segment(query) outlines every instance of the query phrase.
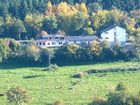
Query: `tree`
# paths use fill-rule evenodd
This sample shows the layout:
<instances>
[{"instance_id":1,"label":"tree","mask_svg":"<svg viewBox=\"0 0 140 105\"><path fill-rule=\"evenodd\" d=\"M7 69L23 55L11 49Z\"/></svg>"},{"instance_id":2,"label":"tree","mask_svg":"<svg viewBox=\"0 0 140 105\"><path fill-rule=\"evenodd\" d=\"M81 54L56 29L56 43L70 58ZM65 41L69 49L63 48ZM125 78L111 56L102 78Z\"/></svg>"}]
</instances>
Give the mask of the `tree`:
<instances>
[{"instance_id":1,"label":"tree","mask_svg":"<svg viewBox=\"0 0 140 105\"><path fill-rule=\"evenodd\" d=\"M43 22L42 29L46 31L50 34L52 33L56 33L58 30L58 25L57 21L55 17L46 17Z\"/></svg>"},{"instance_id":2,"label":"tree","mask_svg":"<svg viewBox=\"0 0 140 105\"><path fill-rule=\"evenodd\" d=\"M33 12L33 0L28 0L27 5L28 3L29 11Z\"/></svg>"},{"instance_id":3,"label":"tree","mask_svg":"<svg viewBox=\"0 0 140 105\"><path fill-rule=\"evenodd\" d=\"M95 56L99 56L101 53L102 48L101 47L99 42L97 41L93 41L90 46L90 50L91 54Z\"/></svg>"},{"instance_id":4,"label":"tree","mask_svg":"<svg viewBox=\"0 0 140 105\"><path fill-rule=\"evenodd\" d=\"M54 10L52 3L49 1L47 5L46 17L47 16L53 16L54 15L53 12L53 8Z\"/></svg>"},{"instance_id":5,"label":"tree","mask_svg":"<svg viewBox=\"0 0 140 105\"><path fill-rule=\"evenodd\" d=\"M102 10L102 8L99 3L90 3L88 6L88 10L90 13L97 12L100 10Z\"/></svg>"},{"instance_id":6,"label":"tree","mask_svg":"<svg viewBox=\"0 0 140 105\"><path fill-rule=\"evenodd\" d=\"M24 21L24 19L26 15L26 13L27 13L29 8L28 7L27 1L26 0L22 0L20 6L20 11L19 9L21 16L20 16L22 21L23 19Z\"/></svg>"},{"instance_id":7,"label":"tree","mask_svg":"<svg viewBox=\"0 0 140 105\"><path fill-rule=\"evenodd\" d=\"M8 9L6 4L2 3L0 5L0 16L3 16L4 17L8 15Z\"/></svg>"},{"instance_id":8,"label":"tree","mask_svg":"<svg viewBox=\"0 0 140 105\"><path fill-rule=\"evenodd\" d=\"M77 32L80 31L80 30L84 25L86 19L83 15L83 14L79 12L80 13L78 13L74 16L70 17L60 16L58 18L58 22L61 30L62 30L68 35L76 35Z\"/></svg>"},{"instance_id":9,"label":"tree","mask_svg":"<svg viewBox=\"0 0 140 105\"><path fill-rule=\"evenodd\" d=\"M25 22L26 34L25 33L26 37L30 38L28 39L35 38L33 39L37 38L37 34L39 34L41 32L42 22L44 18L45 17L41 14L36 13L32 14L27 14L25 18Z\"/></svg>"},{"instance_id":10,"label":"tree","mask_svg":"<svg viewBox=\"0 0 140 105\"><path fill-rule=\"evenodd\" d=\"M9 42L9 40L7 39L0 39L0 62L4 61L6 58L7 60L10 55Z\"/></svg>"},{"instance_id":11,"label":"tree","mask_svg":"<svg viewBox=\"0 0 140 105\"><path fill-rule=\"evenodd\" d=\"M16 54L17 61L27 64L33 64L37 62L39 62L41 55L41 51L39 47L35 45L35 43L33 40L29 45L23 46L19 49L21 50L17 50L19 51L17 55Z\"/></svg>"},{"instance_id":12,"label":"tree","mask_svg":"<svg viewBox=\"0 0 140 105\"><path fill-rule=\"evenodd\" d=\"M56 58L56 61L60 61L57 63L62 63L60 62L67 63L72 63L76 61L76 59L77 61L80 55L76 55L79 53L77 53L80 48L80 46L75 44L71 44L69 45L64 46L56 51L56 56L55 54Z\"/></svg>"},{"instance_id":13,"label":"tree","mask_svg":"<svg viewBox=\"0 0 140 105\"><path fill-rule=\"evenodd\" d=\"M18 19L14 20L14 23L11 25L10 30L11 34L15 36L13 37L18 40L22 39L21 38L21 34L26 32L26 30L22 21Z\"/></svg>"},{"instance_id":14,"label":"tree","mask_svg":"<svg viewBox=\"0 0 140 105\"><path fill-rule=\"evenodd\" d=\"M102 55L101 53L102 60L105 60L106 61L114 59L114 54L110 44L108 41L104 41L101 43L102 51Z\"/></svg>"},{"instance_id":15,"label":"tree","mask_svg":"<svg viewBox=\"0 0 140 105\"><path fill-rule=\"evenodd\" d=\"M31 98L28 94L26 90L22 88L16 87L17 88L12 88L8 90L6 94L7 96L7 98L10 104L19 105L23 105L23 103L28 103L31 99Z\"/></svg>"},{"instance_id":16,"label":"tree","mask_svg":"<svg viewBox=\"0 0 140 105\"><path fill-rule=\"evenodd\" d=\"M85 3L80 3L82 4L76 5L76 7L78 10L78 12L82 13L83 17L88 18L88 11L87 7Z\"/></svg>"},{"instance_id":17,"label":"tree","mask_svg":"<svg viewBox=\"0 0 140 105\"><path fill-rule=\"evenodd\" d=\"M140 35L138 34L135 39L135 40L134 44L136 49L136 53L135 53L138 60L140 60Z\"/></svg>"},{"instance_id":18,"label":"tree","mask_svg":"<svg viewBox=\"0 0 140 105\"><path fill-rule=\"evenodd\" d=\"M55 56L54 52L55 54L54 49L45 48L44 50L43 48L43 52L44 56L43 57L45 56L45 61L47 57L48 66L52 65L51 64L51 61L54 56Z\"/></svg>"},{"instance_id":19,"label":"tree","mask_svg":"<svg viewBox=\"0 0 140 105\"><path fill-rule=\"evenodd\" d=\"M15 60L15 58L18 54L18 53L21 49L21 44L20 43L13 39L9 39L9 47L11 51L9 52L11 52L10 57L10 58L14 58Z\"/></svg>"},{"instance_id":20,"label":"tree","mask_svg":"<svg viewBox=\"0 0 140 105\"><path fill-rule=\"evenodd\" d=\"M19 17L20 11L19 13L20 2L16 0L12 0L14 1L10 2L9 7L9 9L8 9L12 16L17 18L21 18Z\"/></svg>"},{"instance_id":21,"label":"tree","mask_svg":"<svg viewBox=\"0 0 140 105\"><path fill-rule=\"evenodd\" d=\"M91 35L95 34L94 30L90 27L86 27L85 29L84 27L84 32L82 32L86 35Z\"/></svg>"}]
</instances>

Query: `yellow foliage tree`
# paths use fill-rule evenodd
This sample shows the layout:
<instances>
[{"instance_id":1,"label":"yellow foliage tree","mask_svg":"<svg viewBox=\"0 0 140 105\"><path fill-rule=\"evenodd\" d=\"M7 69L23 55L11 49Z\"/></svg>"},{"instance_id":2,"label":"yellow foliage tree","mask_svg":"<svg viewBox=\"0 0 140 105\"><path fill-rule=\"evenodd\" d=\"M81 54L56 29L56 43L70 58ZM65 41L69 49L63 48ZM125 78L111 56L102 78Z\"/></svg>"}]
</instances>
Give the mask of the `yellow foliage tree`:
<instances>
[{"instance_id":1,"label":"yellow foliage tree","mask_svg":"<svg viewBox=\"0 0 140 105\"><path fill-rule=\"evenodd\" d=\"M53 6L51 2L49 1L47 5L47 10L45 14L48 16L52 16L53 14Z\"/></svg>"},{"instance_id":2,"label":"yellow foliage tree","mask_svg":"<svg viewBox=\"0 0 140 105\"><path fill-rule=\"evenodd\" d=\"M68 4L65 2L60 2L62 3L58 4L57 9L57 15L59 15L67 17L71 17L77 14L78 11L77 10L73 5Z\"/></svg>"},{"instance_id":3,"label":"yellow foliage tree","mask_svg":"<svg viewBox=\"0 0 140 105\"><path fill-rule=\"evenodd\" d=\"M106 10L101 10L96 13L93 13L92 16L94 22L93 25L94 23L94 28L97 30L98 29L105 24L107 19L106 16L108 13L108 11Z\"/></svg>"},{"instance_id":4,"label":"yellow foliage tree","mask_svg":"<svg viewBox=\"0 0 140 105\"><path fill-rule=\"evenodd\" d=\"M88 10L85 3L80 3L82 4L77 4L76 7L78 11L82 13L84 17L88 17Z\"/></svg>"}]
</instances>

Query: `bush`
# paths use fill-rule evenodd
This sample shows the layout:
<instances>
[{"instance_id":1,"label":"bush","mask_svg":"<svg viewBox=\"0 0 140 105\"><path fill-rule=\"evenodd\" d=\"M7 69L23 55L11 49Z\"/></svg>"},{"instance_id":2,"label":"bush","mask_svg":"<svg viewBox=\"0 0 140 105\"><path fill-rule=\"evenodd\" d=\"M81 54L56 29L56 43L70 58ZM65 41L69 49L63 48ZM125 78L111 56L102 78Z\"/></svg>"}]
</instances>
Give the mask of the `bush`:
<instances>
[{"instance_id":1,"label":"bush","mask_svg":"<svg viewBox=\"0 0 140 105\"><path fill-rule=\"evenodd\" d=\"M127 89L126 85L125 85L121 83L119 83L116 88L115 90L118 91L128 90Z\"/></svg>"},{"instance_id":2,"label":"bush","mask_svg":"<svg viewBox=\"0 0 140 105\"><path fill-rule=\"evenodd\" d=\"M23 105L23 103L28 103L31 99L32 98L28 95L26 90L22 88L16 87L17 88L12 88L8 90L6 94L7 96L7 98L10 104L13 103L11 104L18 105Z\"/></svg>"},{"instance_id":3,"label":"bush","mask_svg":"<svg viewBox=\"0 0 140 105\"><path fill-rule=\"evenodd\" d=\"M108 94L108 98L107 99L103 98L94 98L93 102L88 105L140 105L140 93L136 96L132 96L129 92L129 90L128 92L126 86L121 83L119 83L116 88L116 91L115 92L111 92Z\"/></svg>"},{"instance_id":4,"label":"bush","mask_svg":"<svg viewBox=\"0 0 140 105\"><path fill-rule=\"evenodd\" d=\"M107 105L107 99L103 98L94 98L92 103L88 104L91 105Z\"/></svg>"},{"instance_id":5,"label":"bush","mask_svg":"<svg viewBox=\"0 0 140 105\"><path fill-rule=\"evenodd\" d=\"M46 71L55 71L59 69L59 68L56 64L52 64L48 66L45 70Z\"/></svg>"},{"instance_id":6,"label":"bush","mask_svg":"<svg viewBox=\"0 0 140 105\"><path fill-rule=\"evenodd\" d=\"M121 92L117 92L109 93L108 97L108 101L109 105L126 105L128 98L129 100L129 95L125 93L127 92L122 91Z\"/></svg>"},{"instance_id":7,"label":"bush","mask_svg":"<svg viewBox=\"0 0 140 105\"><path fill-rule=\"evenodd\" d=\"M111 68L96 69L84 71L87 72L88 74L97 73L101 73L114 72L120 72L133 71L140 71L140 66L138 65L136 66L132 66L128 67L130 66L126 67L123 67Z\"/></svg>"},{"instance_id":8,"label":"bush","mask_svg":"<svg viewBox=\"0 0 140 105\"><path fill-rule=\"evenodd\" d=\"M133 105L140 105L140 95L136 96L132 96L131 99L133 103Z\"/></svg>"},{"instance_id":9,"label":"bush","mask_svg":"<svg viewBox=\"0 0 140 105\"><path fill-rule=\"evenodd\" d=\"M74 78L81 78L88 75L88 73L83 71L84 72L81 72L72 76Z\"/></svg>"},{"instance_id":10,"label":"bush","mask_svg":"<svg viewBox=\"0 0 140 105\"><path fill-rule=\"evenodd\" d=\"M55 105L65 105L63 101L56 101L52 104Z\"/></svg>"}]
</instances>

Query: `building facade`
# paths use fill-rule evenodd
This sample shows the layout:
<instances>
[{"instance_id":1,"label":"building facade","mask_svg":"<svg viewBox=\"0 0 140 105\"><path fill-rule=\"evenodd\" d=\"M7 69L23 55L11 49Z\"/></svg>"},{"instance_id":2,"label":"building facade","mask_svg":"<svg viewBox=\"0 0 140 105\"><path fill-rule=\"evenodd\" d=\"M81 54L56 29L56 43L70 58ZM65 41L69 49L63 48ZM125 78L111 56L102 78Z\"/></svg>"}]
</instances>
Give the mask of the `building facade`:
<instances>
[{"instance_id":1,"label":"building facade","mask_svg":"<svg viewBox=\"0 0 140 105\"><path fill-rule=\"evenodd\" d=\"M127 39L128 41L128 35L125 29L116 25L114 25L110 27L102 31L101 30L101 34L100 37L102 38L98 38L96 35L92 36L67 36L56 34L58 35L51 34L47 35L45 34L41 34L41 38L40 36L36 41L35 39L34 43L41 48L58 48L68 44L77 44L83 46L89 46L94 40L102 42L102 41L106 41L110 43L110 45L114 45L117 41L119 42L121 46L125 46L126 44ZM20 40L19 42L22 44L30 44L34 41L30 40Z\"/></svg>"},{"instance_id":2,"label":"building facade","mask_svg":"<svg viewBox=\"0 0 140 105\"><path fill-rule=\"evenodd\" d=\"M101 32L101 36L100 34L101 38L101 41L105 41L104 40L109 42L111 45L115 44L116 40L117 41L121 44L119 45L123 45L122 46L126 44L126 42L128 39L128 35L125 29L116 25L114 25L102 31Z\"/></svg>"},{"instance_id":3,"label":"building facade","mask_svg":"<svg viewBox=\"0 0 140 105\"><path fill-rule=\"evenodd\" d=\"M65 43L65 37L62 35L46 35L44 36L43 36L37 39L36 42L37 45L42 48L55 48L63 46Z\"/></svg>"},{"instance_id":4,"label":"building facade","mask_svg":"<svg viewBox=\"0 0 140 105\"><path fill-rule=\"evenodd\" d=\"M99 38L96 36L66 36L65 39L66 40L66 44L76 44L84 46L89 45L95 40L99 41Z\"/></svg>"},{"instance_id":5,"label":"building facade","mask_svg":"<svg viewBox=\"0 0 140 105\"><path fill-rule=\"evenodd\" d=\"M91 44L93 42L91 41L98 40L100 39L96 36L72 36L56 35L44 35L42 36L36 40L35 41L31 40L20 40L19 42L24 45L30 44L34 42L35 44L41 48L57 48L61 47L65 45L72 44L77 44L83 46L87 46Z\"/></svg>"}]
</instances>

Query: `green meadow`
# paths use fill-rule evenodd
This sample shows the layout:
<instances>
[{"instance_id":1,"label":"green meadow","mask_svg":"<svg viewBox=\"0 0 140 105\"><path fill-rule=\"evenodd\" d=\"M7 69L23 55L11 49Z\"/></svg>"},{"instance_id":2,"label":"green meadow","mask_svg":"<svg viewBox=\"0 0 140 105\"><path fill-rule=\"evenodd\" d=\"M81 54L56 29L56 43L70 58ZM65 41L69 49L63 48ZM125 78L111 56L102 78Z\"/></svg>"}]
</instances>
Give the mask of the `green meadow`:
<instances>
[{"instance_id":1,"label":"green meadow","mask_svg":"<svg viewBox=\"0 0 140 105\"><path fill-rule=\"evenodd\" d=\"M122 67L124 68L130 66L137 66L140 64L137 62L114 62L112 63L107 63L93 64L87 65L69 66L65 66L59 67L59 70L55 71L44 71L42 70L46 67L17 67L6 65L0 65L0 93L4 93L9 89L12 87L21 87L26 89L32 98L32 101L28 104L31 105L47 105L54 102L58 100L62 100L64 101L66 105L87 105L92 101L93 97L106 97L109 92L114 91L115 88L117 84L121 82L127 85L127 86L131 91L134 95L140 91L140 73L139 71L131 72L133 71L125 72L109 72L104 75L101 76L101 73L94 73L90 75L88 75L82 78L72 78L72 74L73 75L82 71L93 69L111 68ZM0 97L0 105L9 105L6 97Z\"/></svg>"}]
</instances>

